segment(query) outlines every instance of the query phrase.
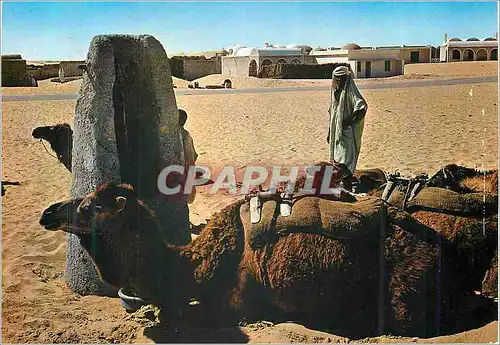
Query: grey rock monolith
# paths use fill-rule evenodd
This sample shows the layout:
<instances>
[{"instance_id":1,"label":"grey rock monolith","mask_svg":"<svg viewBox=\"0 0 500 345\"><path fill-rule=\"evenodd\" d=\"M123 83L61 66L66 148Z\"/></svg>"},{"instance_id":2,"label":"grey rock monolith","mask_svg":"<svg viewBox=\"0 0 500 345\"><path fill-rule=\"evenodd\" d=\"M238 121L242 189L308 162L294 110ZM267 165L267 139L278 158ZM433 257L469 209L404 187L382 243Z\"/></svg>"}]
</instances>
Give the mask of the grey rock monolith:
<instances>
[{"instance_id":1,"label":"grey rock monolith","mask_svg":"<svg viewBox=\"0 0 500 345\"><path fill-rule=\"evenodd\" d=\"M174 164L182 164L182 146L179 135L178 112L167 55L161 44L153 36L103 35L92 38L86 64L86 70L78 97L74 124L71 197L83 197L101 184L111 182L127 183L133 185L140 198L148 204L156 213L165 241L174 244L186 244L190 241L188 211L185 198L169 198L159 192L157 186L158 175L164 167ZM87 252L81 247L79 238L70 234L68 238L66 276L67 284L72 290L81 294L91 294L116 296L116 290L100 280Z\"/></svg>"}]
</instances>

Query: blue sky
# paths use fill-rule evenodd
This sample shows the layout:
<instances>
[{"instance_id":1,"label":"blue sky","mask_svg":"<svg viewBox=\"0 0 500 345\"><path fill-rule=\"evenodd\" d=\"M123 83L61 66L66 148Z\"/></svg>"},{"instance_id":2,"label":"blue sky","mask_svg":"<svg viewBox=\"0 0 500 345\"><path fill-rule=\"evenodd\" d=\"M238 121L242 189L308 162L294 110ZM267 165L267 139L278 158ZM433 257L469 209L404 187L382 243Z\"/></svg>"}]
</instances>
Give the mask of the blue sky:
<instances>
[{"instance_id":1,"label":"blue sky","mask_svg":"<svg viewBox=\"0 0 500 345\"><path fill-rule=\"evenodd\" d=\"M27 60L85 59L92 36L108 33L150 34L160 40L169 54L220 49L235 44L243 44L249 46L263 46L264 42L275 44L307 44L311 46L340 46L347 42L353 41L361 45L388 45L441 44L445 31L449 35L464 38L473 37L484 38L497 32L497 2L449 2L445 3L427 2L358 2L208 2L168 2L164 3L150 2L137 3L67 2L42 3L36 2L2 2L2 54L19 53Z\"/></svg>"}]
</instances>

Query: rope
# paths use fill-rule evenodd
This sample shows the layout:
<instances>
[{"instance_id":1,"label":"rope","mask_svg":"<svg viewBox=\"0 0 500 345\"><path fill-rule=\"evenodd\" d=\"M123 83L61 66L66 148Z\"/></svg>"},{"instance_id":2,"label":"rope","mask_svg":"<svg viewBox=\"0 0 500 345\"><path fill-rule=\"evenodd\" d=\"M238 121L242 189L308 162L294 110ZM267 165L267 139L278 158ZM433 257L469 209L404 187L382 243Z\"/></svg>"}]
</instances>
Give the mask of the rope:
<instances>
[{"instance_id":1,"label":"rope","mask_svg":"<svg viewBox=\"0 0 500 345\"><path fill-rule=\"evenodd\" d=\"M59 162L59 158L58 157L51 154L47 149L43 142L44 141L40 139L40 141L42 144L42 145L46 151L51 157L56 158Z\"/></svg>"}]
</instances>

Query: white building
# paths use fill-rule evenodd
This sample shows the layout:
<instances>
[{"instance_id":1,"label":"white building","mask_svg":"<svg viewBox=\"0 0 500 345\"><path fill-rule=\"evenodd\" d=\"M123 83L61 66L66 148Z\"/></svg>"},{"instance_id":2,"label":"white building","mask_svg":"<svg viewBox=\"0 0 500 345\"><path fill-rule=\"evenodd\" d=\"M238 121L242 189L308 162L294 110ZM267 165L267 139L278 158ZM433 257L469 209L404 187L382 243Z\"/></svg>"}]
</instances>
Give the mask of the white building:
<instances>
[{"instance_id":1,"label":"white building","mask_svg":"<svg viewBox=\"0 0 500 345\"><path fill-rule=\"evenodd\" d=\"M404 61L401 56L401 48L397 47L393 48L363 48L354 43L349 43L339 49L331 48L328 50L314 50L309 54L316 59L317 64L338 63L349 63L356 78L385 77L404 74Z\"/></svg>"},{"instance_id":2,"label":"white building","mask_svg":"<svg viewBox=\"0 0 500 345\"><path fill-rule=\"evenodd\" d=\"M291 45L278 47L268 46L259 48L255 47L247 47L238 45L228 49L230 54L226 56L222 57L222 73L232 75L257 76L259 69L264 66L274 64L302 64L307 63L308 52L313 48L303 45Z\"/></svg>"},{"instance_id":3,"label":"white building","mask_svg":"<svg viewBox=\"0 0 500 345\"><path fill-rule=\"evenodd\" d=\"M468 61L477 61L498 60L498 40L494 37L489 37L482 40L475 38L467 38L465 41L459 38L453 38L447 39L447 35L445 33L445 39L444 43L440 48L440 61L443 62Z\"/></svg>"}]
</instances>

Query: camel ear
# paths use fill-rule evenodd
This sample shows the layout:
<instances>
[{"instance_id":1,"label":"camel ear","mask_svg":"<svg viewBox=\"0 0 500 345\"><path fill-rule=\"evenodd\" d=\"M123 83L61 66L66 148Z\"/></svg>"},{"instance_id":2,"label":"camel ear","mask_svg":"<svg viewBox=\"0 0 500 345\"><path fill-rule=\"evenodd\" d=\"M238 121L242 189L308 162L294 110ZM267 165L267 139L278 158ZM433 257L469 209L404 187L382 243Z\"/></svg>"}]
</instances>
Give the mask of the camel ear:
<instances>
[{"instance_id":1,"label":"camel ear","mask_svg":"<svg viewBox=\"0 0 500 345\"><path fill-rule=\"evenodd\" d=\"M122 196L117 196L115 200L116 200L116 204L117 212L120 212L125 208L127 200L126 198Z\"/></svg>"}]
</instances>

